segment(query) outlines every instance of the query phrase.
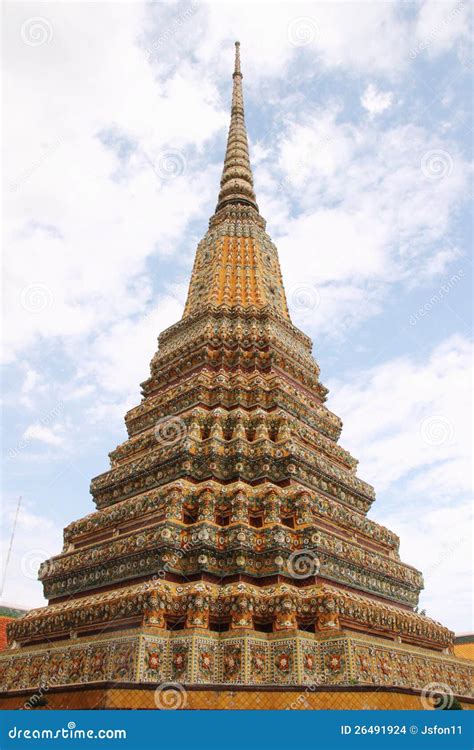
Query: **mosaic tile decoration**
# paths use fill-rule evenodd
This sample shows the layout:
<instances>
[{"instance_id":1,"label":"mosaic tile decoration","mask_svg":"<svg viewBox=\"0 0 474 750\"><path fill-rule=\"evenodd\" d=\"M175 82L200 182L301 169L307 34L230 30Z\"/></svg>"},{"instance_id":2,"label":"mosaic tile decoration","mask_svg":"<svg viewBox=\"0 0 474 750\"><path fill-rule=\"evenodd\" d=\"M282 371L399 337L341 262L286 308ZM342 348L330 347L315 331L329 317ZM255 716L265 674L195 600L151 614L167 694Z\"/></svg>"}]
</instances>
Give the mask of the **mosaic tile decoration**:
<instances>
[{"instance_id":1,"label":"mosaic tile decoration","mask_svg":"<svg viewBox=\"0 0 474 750\"><path fill-rule=\"evenodd\" d=\"M342 636L322 641L301 632L279 635L247 632L229 637L228 633L203 634L198 632L172 633L164 631L160 637L140 634L71 646L65 643L39 651L30 649L21 656L13 656L3 660L5 689L37 688L41 683L55 686L91 682L130 682L160 684L168 681L181 684L278 686L347 685L396 686L403 688L421 688L431 683L446 684L457 695L472 696L473 662L461 661L446 655L427 657L423 649L412 650L399 644L391 646L378 639Z\"/></svg>"}]
</instances>

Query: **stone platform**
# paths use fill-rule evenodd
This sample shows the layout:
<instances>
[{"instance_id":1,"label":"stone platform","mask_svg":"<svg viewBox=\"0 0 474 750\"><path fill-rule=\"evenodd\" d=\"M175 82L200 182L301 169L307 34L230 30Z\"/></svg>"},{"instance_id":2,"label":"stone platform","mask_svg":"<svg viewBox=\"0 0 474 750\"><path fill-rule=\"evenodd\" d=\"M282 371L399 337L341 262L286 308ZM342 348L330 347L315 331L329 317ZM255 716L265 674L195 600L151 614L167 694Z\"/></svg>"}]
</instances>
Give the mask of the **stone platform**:
<instances>
[{"instance_id":1,"label":"stone platform","mask_svg":"<svg viewBox=\"0 0 474 750\"><path fill-rule=\"evenodd\" d=\"M422 708L419 697L429 693L435 685L470 705L474 664L466 659L384 639L344 632L330 637L299 630L265 634L254 630L217 632L194 629L171 631L154 628L142 628L122 633L101 634L87 640L83 638L6 651L0 658L1 683L5 691L0 701L1 708L20 708L24 704L46 700L49 707L80 708L168 708L159 701L185 703L187 708L295 708Z\"/></svg>"},{"instance_id":2,"label":"stone platform","mask_svg":"<svg viewBox=\"0 0 474 750\"><path fill-rule=\"evenodd\" d=\"M221 686L184 686L184 692L179 693L176 700L172 695L164 708L187 710L414 710L430 709L420 691L390 687L373 688L366 686L353 686L313 687L304 689L300 686L280 688L258 688L239 686L228 689ZM67 688L54 688L42 694L42 701L36 702L31 691L17 691L0 698L0 709L70 710L74 709L91 710L113 709L134 710L155 710L161 706L157 704L155 686L140 684L126 684L106 683L101 685L92 684L75 689ZM458 697L463 709L474 709L474 699Z\"/></svg>"}]
</instances>

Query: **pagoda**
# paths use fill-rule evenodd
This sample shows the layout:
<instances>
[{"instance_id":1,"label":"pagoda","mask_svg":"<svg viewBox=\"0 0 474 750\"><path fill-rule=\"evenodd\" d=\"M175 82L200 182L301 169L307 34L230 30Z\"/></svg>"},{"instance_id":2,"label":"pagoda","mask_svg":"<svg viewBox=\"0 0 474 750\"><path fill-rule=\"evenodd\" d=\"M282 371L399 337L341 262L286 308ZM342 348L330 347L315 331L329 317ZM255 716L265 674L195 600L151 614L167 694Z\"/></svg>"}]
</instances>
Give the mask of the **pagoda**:
<instances>
[{"instance_id":1,"label":"pagoda","mask_svg":"<svg viewBox=\"0 0 474 750\"><path fill-rule=\"evenodd\" d=\"M128 438L110 453L110 469L92 480L91 490L97 510L65 527L63 551L42 564L39 573L48 603L9 624L9 647L0 657L1 707L20 707L38 693L49 708L125 707L238 708L421 708L420 698L436 684L468 705L473 663L453 656L453 632L416 611L423 576L399 559L397 536L367 516L375 497L373 488L356 475L357 461L338 444L343 423L326 406L327 390L321 383L310 339L293 325L288 309L276 250L256 201L246 132L239 49L236 45L230 125L217 205L206 234L198 245L183 317L160 335L148 378L142 385L142 401L125 415Z\"/></svg>"}]
</instances>

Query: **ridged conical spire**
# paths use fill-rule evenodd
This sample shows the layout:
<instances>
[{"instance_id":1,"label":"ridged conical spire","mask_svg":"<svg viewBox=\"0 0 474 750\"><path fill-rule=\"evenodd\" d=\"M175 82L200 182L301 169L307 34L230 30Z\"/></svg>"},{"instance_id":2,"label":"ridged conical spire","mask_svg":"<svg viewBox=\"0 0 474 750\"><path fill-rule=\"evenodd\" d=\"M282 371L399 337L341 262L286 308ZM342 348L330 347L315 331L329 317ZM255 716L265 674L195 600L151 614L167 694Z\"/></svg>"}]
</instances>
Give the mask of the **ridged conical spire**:
<instances>
[{"instance_id":1,"label":"ridged conical spire","mask_svg":"<svg viewBox=\"0 0 474 750\"><path fill-rule=\"evenodd\" d=\"M253 186L253 178L249 158L248 141L245 123L242 83L242 75L240 65L240 42L235 42L235 64L233 76L233 87L231 117L224 166L220 186L220 190L216 212L229 203L241 203L253 206L258 212L258 207Z\"/></svg>"},{"instance_id":2,"label":"ridged conical spire","mask_svg":"<svg viewBox=\"0 0 474 750\"><path fill-rule=\"evenodd\" d=\"M253 179L250 164L244 114L240 60L240 44L236 41L236 47L230 127L218 202L215 213L210 220L209 230L198 246L183 318L212 309L224 308L266 310L289 321L289 316L279 263L277 250L266 233L264 219L260 216L253 187Z\"/></svg>"}]
</instances>

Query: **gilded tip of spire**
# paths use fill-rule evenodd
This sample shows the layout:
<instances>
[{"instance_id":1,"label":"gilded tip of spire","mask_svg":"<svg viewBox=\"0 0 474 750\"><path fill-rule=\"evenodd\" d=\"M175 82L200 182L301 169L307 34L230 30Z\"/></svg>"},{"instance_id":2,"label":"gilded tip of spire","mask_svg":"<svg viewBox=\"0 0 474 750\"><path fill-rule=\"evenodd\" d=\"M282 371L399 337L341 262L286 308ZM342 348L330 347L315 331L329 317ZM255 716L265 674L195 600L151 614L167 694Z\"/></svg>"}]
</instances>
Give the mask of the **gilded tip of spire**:
<instances>
[{"instance_id":1,"label":"gilded tip of spire","mask_svg":"<svg viewBox=\"0 0 474 750\"><path fill-rule=\"evenodd\" d=\"M235 61L234 74L239 73L237 74L241 74L240 63L240 42L236 40L235 45Z\"/></svg>"}]
</instances>

